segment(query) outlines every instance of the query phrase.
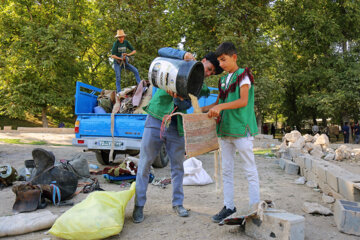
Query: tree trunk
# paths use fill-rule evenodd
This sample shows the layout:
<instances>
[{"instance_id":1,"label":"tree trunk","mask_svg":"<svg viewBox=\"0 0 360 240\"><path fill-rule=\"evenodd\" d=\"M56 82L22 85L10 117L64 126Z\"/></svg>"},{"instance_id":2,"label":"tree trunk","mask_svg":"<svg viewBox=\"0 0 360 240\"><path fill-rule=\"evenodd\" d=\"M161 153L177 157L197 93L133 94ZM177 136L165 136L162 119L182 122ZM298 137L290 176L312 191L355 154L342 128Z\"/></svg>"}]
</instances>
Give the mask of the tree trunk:
<instances>
[{"instance_id":1,"label":"tree trunk","mask_svg":"<svg viewBox=\"0 0 360 240\"><path fill-rule=\"evenodd\" d=\"M256 114L256 119L258 128L258 132L261 133L262 133L262 114L258 113L260 114Z\"/></svg>"},{"instance_id":2,"label":"tree trunk","mask_svg":"<svg viewBox=\"0 0 360 240\"><path fill-rule=\"evenodd\" d=\"M43 107L42 110L42 120L43 126L44 128L48 128L48 122L46 114L47 110L47 107Z\"/></svg>"}]
</instances>

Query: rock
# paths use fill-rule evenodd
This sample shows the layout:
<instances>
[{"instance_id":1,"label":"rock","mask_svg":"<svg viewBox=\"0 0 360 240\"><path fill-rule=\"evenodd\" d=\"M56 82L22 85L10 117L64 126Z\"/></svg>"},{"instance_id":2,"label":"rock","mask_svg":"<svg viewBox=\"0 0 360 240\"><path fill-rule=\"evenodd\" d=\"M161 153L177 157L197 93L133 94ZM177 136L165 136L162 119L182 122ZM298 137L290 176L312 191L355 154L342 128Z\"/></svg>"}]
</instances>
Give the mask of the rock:
<instances>
[{"instance_id":1,"label":"rock","mask_svg":"<svg viewBox=\"0 0 360 240\"><path fill-rule=\"evenodd\" d=\"M354 157L355 161L360 161L360 152L355 152L355 156Z\"/></svg>"},{"instance_id":2,"label":"rock","mask_svg":"<svg viewBox=\"0 0 360 240\"><path fill-rule=\"evenodd\" d=\"M289 133L285 134L284 138L289 142L295 143L297 140L297 139L301 137L301 133L299 131L295 130L294 130Z\"/></svg>"},{"instance_id":3,"label":"rock","mask_svg":"<svg viewBox=\"0 0 360 240\"><path fill-rule=\"evenodd\" d=\"M307 152L311 152L314 148L314 147L313 143L309 142L306 142L304 148L305 150L306 148Z\"/></svg>"},{"instance_id":4,"label":"rock","mask_svg":"<svg viewBox=\"0 0 360 240\"><path fill-rule=\"evenodd\" d=\"M315 144L313 144L313 150L321 151L322 153L322 149L321 145Z\"/></svg>"},{"instance_id":5,"label":"rock","mask_svg":"<svg viewBox=\"0 0 360 240\"><path fill-rule=\"evenodd\" d=\"M324 194L323 193L322 198L323 202L326 203L331 204L329 203L334 203L335 201L336 200L332 197L328 195Z\"/></svg>"},{"instance_id":6,"label":"rock","mask_svg":"<svg viewBox=\"0 0 360 240\"><path fill-rule=\"evenodd\" d=\"M301 135L294 143L290 142L289 145L289 147L293 148L297 148L300 149L304 147L305 143L305 140Z\"/></svg>"},{"instance_id":7,"label":"rock","mask_svg":"<svg viewBox=\"0 0 360 240\"><path fill-rule=\"evenodd\" d=\"M313 136L308 134L306 134L303 136L305 140L305 142L312 142L313 140Z\"/></svg>"},{"instance_id":8,"label":"rock","mask_svg":"<svg viewBox=\"0 0 360 240\"><path fill-rule=\"evenodd\" d=\"M303 185L305 184L306 180L306 178L305 177L301 177L297 179L296 179L294 183L296 184Z\"/></svg>"},{"instance_id":9,"label":"rock","mask_svg":"<svg viewBox=\"0 0 360 240\"><path fill-rule=\"evenodd\" d=\"M342 161L346 159L350 159L351 157L351 148L348 147L344 145L342 145L337 149L335 151L335 160L338 161Z\"/></svg>"},{"instance_id":10,"label":"rock","mask_svg":"<svg viewBox=\"0 0 360 240\"><path fill-rule=\"evenodd\" d=\"M329 148L329 147L324 150L326 153L331 153L335 154L335 150L331 148Z\"/></svg>"},{"instance_id":11,"label":"rock","mask_svg":"<svg viewBox=\"0 0 360 240\"><path fill-rule=\"evenodd\" d=\"M279 147L279 152L286 152L286 150L287 146L286 141L283 141Z\"/></svg>"},{"instance_id":12,"label":"rock","mask_svg":"<svg viewBox=\"0 0 360 240\"><path fill-rule=\"evenodd\" d=\"M330 143L329 140L328 136L326 134L322 134L316 139L317 140L313 143L317 145L323 145L321 146L326 145L324 146L328 147Z\"/></svg>"},{"instance_id":13,"label":"rock","mask_svg":"<svg viewBox=\"0 0 360 240\"><path fill-rule=\"evenodd\" d=\"M320 151L317 149L313 149L310 153L311 155L317 158L320 158L324 156L324 154L320 149Z\"/></svg>"},{"instance_id":14,"label":"rock","mask_svg":"<svg viewBox=\"0 0 360 240\"><path fill-rule=\"evenodd\" d=\"M327 153L325 157L324 156L324 160L329 161L336 159L335 158L335 153Z\"/></svg>"},{"instance_id":15,"label":"rock","mask_svg":"<svg viewBox=\"0 0 360 240\"><path fill-rule=\"evenodd\" d=\"M302 209L304 211L307 213L312 214L319 214L327 216L333 214L330 209L323 206L317 203L305 202L304 203Z\"/></svg>"},{"instance_id":16,"label":"rock","mask_svg":"<svg viewBox=\"0 0 360 240\"><path fill-rule=\"evenodd\" d=\"M291 159L300 155L302 155L302 153L301 148L293 148L291 147L287 149L289 154L291 157Z\"/></svg>"},{"instance_id":17,"label":"rock","mask_svg":"<svg viewBox=\"0 0 360 240\"><path fill-rule=\"evenodd\" d=\"M315 182L311 181L307 181L306 183L306 187L307 186L311 188L316 188L317 186L317 184Z\"/></svg>"},{"instance_id":18,"label":"rock","mask_svg":"<svg viewBox=\"0 0 360 240\"><path fill-rule=\"evenodd\" d=\"M313 142L312 140L313 143L316 142L317 138L321 135L317 134L313 136Z\"/></svg>"},{"instance_id":19,"label":"rock","mask_svg":"<svg viewBox=\"0 0 360 240\"><path fill-rule=\"evenodd\" d=\"M302 148L301 151L303 154L309 154L309 152L306 148Z\"/></svg>"}]
</instances>

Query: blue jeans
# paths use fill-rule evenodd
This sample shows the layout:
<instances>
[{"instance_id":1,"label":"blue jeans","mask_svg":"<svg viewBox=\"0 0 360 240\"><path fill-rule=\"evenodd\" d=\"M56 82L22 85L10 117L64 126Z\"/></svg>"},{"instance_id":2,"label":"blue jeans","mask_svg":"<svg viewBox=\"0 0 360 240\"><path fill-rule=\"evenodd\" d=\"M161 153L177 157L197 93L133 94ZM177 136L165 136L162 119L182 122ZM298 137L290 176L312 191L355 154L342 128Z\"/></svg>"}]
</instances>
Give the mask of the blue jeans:
<instances>
[{"instance_id":1,"label":"blue jeans","mask_svg":"<svg viewBox=\"0 0 360 240\"><path fill-rule=\"evenodd\" d=\"M141 143L140 156L136 178L136 187L135 206L144 206L146 201L146 195L149 179L150 167L159 153L162 145L165 143L166 149L171 166L172 201L172 206L183 205L184 194L183 191L183 180L184 170L183 165L185 150L185 144L183 136L179 136L177 129L176 124L171 124L160 140L160 134L161 120L156 119L149 115L148 116L145 125Z\"/></svg>"},{"instance_id":2,"label":"blue jeans","mask_svg":"<svg viewBox=\"0 0 360 240\"><path fill-rule=\"evenodd\" d=\"M355 142L357 145L360 141L360 135L355 135Z\"/></svg>"},{"instance_id":3,"label":"blue jeans","mask_svg":"<svg viewBox=\"0 0 360 240\"><path fill-rule=\"evenodd\" d=\"M116 78L116 84L117 92L120 92L121 90L121 72L123 68L129 70L134 73L136 80L137 84L139 84L141 80L140 77L139 73L137 69L137 68L132 65L128 63L125 64L120 66L114 58L114 67Z\"/></svg>"}]
</instances>

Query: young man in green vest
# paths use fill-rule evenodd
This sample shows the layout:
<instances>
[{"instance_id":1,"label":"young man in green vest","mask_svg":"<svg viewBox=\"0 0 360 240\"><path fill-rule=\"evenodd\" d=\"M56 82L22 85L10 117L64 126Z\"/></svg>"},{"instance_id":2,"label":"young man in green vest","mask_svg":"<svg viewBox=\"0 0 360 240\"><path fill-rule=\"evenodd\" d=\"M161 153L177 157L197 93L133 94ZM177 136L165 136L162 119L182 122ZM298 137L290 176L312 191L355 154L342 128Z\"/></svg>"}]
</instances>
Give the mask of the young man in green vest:
<instances>
[{"instance_id":1,"label":"young man in green vest","mask_svg":"<svg viewBox=\"0 0 360 240\"><path fill-rule=\"evenodd\" d=\"M223 184L224 206L219 213L212 217L213 222L220 222L227 217L236 212L234 201L234 184L233 177L235 154L236 150L238 150L240 157L244 162L243 166L248 182L248 191L250 202L250 207L254 208L260 200L259 181L257 169L253 152L253 141L254 137L258 132L254 108L254 79L248 68L243 69L238 67L237 62L237 53L234 44L230 42L223 42L217 49L215 53L222 69L228 73L219 80L219 93L216 103L201 108L203 112L208 112L208 116L217 118L217 135L221 138L220 143L221 147L222 161Z\"/></svg>"},{"instance_id":2,"label":"young man in green vest","mask_svg":"<svg viewBox=\"0 0 360 240\"><path fill-rule=\"evenodd\" d=\"M181 118L176 116L172 117L170 125L160 138L162 120L165 115L169 115L174 111L178 111L186 113L187 109L191 107L191 102L189 103L184 99L179 100L178 96L174 92L158 89L152 98L150 102L144 109L148 114L143 132L140 153L140 159L138 165L136 180L135 204L133 212L133 223L141 223L144 219L143 211L146 201L146 195L149 179L149 174L150 168L155 159L158 155L163 144L165 144L166 150L171 166L172 202L173 210L181 217L185 217L189 216L188 210L183 207L184 194L183 189L183 179L184 171L183 164L185 153L185 144L183 134L183 130ZM208 53L201 61L204 67L204 77L208 77L212 75L219 74L223 71L220 67L217 59L214 53ZM195 60L194 56L188 52L171 48L161 48L158 52L160 56L186 60ZM198 97L203 96L208 96L210 92L205 83Z\"/></svg>"}]
</instances>

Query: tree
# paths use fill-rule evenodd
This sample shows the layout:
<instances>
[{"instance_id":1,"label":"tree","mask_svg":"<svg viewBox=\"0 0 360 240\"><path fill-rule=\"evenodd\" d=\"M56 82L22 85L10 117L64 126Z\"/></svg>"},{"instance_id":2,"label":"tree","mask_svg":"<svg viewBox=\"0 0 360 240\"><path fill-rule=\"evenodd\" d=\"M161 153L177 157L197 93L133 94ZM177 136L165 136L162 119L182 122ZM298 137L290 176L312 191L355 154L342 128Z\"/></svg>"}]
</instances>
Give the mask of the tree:
<instances>
[{"instance_id":1,"label":"tree","mask_svg":"<svg viewBox=\"0 0 360 240\"><path fill-rule=\"evenodd\" d=\"M15 117L24 117L25 112L37 113L42 112L43 127L47 127L47 112L49 107L72 105L75 88L75 79L85 68L77 59L89 43L84 37L86 30L81 26L82 11L86 6L87 1L77 1L67 0L55 2L22 0L23 1L7 1L2 5L0 22L1 30L1 54L3 58L0 80L3 84L0 93L2 103L1 108L1 113Z\"/></svg>"}]
</instances>

